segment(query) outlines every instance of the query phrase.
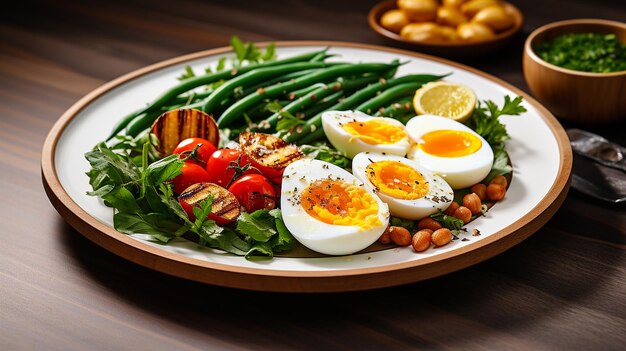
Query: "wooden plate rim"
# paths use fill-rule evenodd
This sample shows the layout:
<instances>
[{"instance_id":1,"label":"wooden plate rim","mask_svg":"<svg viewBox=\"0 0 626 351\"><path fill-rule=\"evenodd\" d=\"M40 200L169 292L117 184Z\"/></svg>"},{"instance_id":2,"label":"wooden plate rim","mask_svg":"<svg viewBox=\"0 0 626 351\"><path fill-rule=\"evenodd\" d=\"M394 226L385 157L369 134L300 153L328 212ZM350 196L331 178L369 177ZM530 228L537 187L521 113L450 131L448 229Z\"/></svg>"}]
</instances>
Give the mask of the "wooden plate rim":
<instances>
[{"instance_id":1,"label":"wooden plate rim","mask_svg":"<svg viewBox=\"0 0 626 351\"><path fill-rule=\"evenodd\" d=\"M161 272L183 278L215 285L253 290L283 292L331 292L363 290L411 283L449 273L483 261L508 249L530 236L548 221L564 201L569 187L572 163L572 153L566 133L553 115L544 107L526 93L491 75L464 65L440 58L404 50L360 43L332 41L282 41L274 43L279 47L317 46L355 48L401 54L442 63L476 74L508 89L521 96L537 110L556 138L559 150L560 161L556 180L542 200L524 216L503 229L481 240L443 254L415 261L394 264L378 267L331 271L307 271L269 270L227 265L181 256L153 247L119 232L95 219L74 202L62 186L57 175L54 159L57 143L63 132L76 115L97 98L124 83L163 68L188 61L231 52L230 48L226 47L197 52L162 61L133 71L103 85L85 96L68 109L53 126L46 138L42 151L41 168L43 185L52 204L65 220L84 236L104 248L128 260ZM258 43L262 47L270 43Z\"/></svg>"}]
</instances>

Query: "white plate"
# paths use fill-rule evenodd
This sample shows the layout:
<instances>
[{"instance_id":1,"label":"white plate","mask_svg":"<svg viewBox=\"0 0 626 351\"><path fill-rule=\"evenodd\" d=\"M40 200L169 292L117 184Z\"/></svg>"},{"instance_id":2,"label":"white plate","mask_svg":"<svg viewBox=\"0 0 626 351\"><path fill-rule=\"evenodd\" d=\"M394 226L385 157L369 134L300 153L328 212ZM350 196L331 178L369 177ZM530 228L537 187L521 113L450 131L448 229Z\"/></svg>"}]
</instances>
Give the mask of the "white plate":
<instances>
[{"instance_id":1,"label":"white plate","mask_svg":"<svg viewBox=\"0 0 626 351\"><path fill-rule=\"evenodd\" d=\"M338 55L337 60L353 62L389 62L394 59L408 62L399 69L397 76L413 73L443 74L452 73L446 80L471 86L480 100L490 99L501 105L504 95L524 95L527 112L520 116L506 116L502 118L511 137L506 146L514 168L514 175L505 199L494 206L486 215L468 224L468 232L477 227L483 235L464 234L468 241L456 240L443 247L417 254L408 247L339 257L305 258L277 258L263 261L254 261L208 249L199 249L195 243L180 238L167 245L157 244L140 235L129 236L119 233L112 228L112 210L104 206L100 199L85 195L90 188L85 172L90 168L83 155L99 141L105 139L117 121L126 114L141 107L178 82L176 78L188 64L200 73L207 65L215 65L218 58L230 53L227 48L208 51L166 61L126 75L92 92L67 111L50 132L43 151L42 166L45 186L51 201L68 222L93 241L125 258L163 272L208 283L250 289L276 291L339 291L364 289L408 283L447 273L479 262L509 248L533 233L551 217L563 200L568 189L572 157L566 135L554 117L542 106L519 90L495 78L473 69L440 59L393 49L357 44L329 42L278 43L278 55L282 58L330 46L329 53Z\"/></svg>"}]
</instances>

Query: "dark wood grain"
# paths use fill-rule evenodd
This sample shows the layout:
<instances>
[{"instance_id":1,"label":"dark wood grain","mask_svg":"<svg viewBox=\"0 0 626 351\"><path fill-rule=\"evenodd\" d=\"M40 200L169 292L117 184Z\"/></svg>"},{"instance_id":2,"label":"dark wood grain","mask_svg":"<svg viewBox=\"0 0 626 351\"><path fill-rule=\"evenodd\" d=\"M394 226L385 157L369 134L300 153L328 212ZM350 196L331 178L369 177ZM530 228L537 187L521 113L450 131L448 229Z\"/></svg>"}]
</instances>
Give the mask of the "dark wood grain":
<instances>
[{"instance_id":1,"label":"dark wood grain","mask_svg":"<svg viewBox=\"0 0 626 351\"><path fill-rule=\"evenodd\" d=\"M40 153L44 138L56 119L80 97L107 81L137 68L179 55L225 45L233 33L248 40L342 40L392 46L367 27L366 14L376 1L196 1L162 2L137 0L129 1L51 2L22 1L0 13L0 220L0 350L133 349L414 349L578 349L619 350L626 344L626 207L601 203L572 190L553 219L528 240L493 259L460 272L416 284L356 293L320 294L278 294L251 292L204 285L154 272L124 260L96 246L67 225L50 204L42 188L40 176ZM498 54L463 62L495 75L528 92L520 67L524 36L539 25L566 18L594 17L625 21L626 11L623 1L511 1L525 13L524 31L510 47ZM625 123L588 127L626 145Z\"/></svg>"}]
</instances>

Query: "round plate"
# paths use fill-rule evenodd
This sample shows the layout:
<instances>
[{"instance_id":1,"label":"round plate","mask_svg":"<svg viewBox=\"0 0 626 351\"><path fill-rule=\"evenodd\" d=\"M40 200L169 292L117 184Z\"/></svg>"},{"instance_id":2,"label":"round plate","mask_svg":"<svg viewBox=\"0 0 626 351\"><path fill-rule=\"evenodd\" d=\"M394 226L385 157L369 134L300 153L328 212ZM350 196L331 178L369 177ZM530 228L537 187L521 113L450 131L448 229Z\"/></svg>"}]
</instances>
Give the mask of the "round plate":
<instances>
[{"instance_id":1,"label":"round plate","mask_svg":"<svg viewBox=\"0 0 626 351\"><path fill-rule=\"evenodd\" d=\"M379 3L372 8L368 15L368 22L371 28L379 34L410 49L430 54L448 57L462 58L463 57L476 57L497 50L507 44L522 27L524 19L520 10L512 4L505 2L502 3L508 13L512 15L514 19L514 23L512 27L495 35L492 39L483 41L469 42L434 42L424 43L408 40L400 36L400 35L385 28L380 23L380 19L383 14L389 10L397 9L396 0L387 0Z\"/></svg>"},{"instance_id":2,"label":"round plate","mask_svg":"<svg viewBox=\"0 0 626 351\"><path fill-rule=\"evenodd\" d=\"M69 109L52 128L45 142L42 157L43 183L51 202L67 222L88 238L107 250L136 263L169 274L205 283L239 288L268 291L308 292L361 290L409 283L441 275L467 267L501 253L534 233L553 215L565 198L569 185L572 160L571 150L565 132L556 120L545 108L521 91L495 78L474 69L444 60L390 48L339 42L278 42L277 52L280 58L327 47L343 61L386 62L396 59L407 63L399 68L398 75L413 73L451 74L446 80L465 84L473 88L479 99L490 99L501 105L504 95L522 95L525 99L524 106L529 110L522 115L501 117L512 138L506 145L516 173L504 200L496 204L486 215L468 224L468 233L461 236L468 240L456 240L441 248L433 248L419 254L407 247L335 257L330 256L309 258L277 257L271 260L253 261L211 249L201 249L193 242L177 239L167 245L160 245L141 235L130 236L118 232L112 228L112 210L104 206L101 200L85 195L90 188L85 173L90 166L83 156L97 142L104 139L120 117L152 100L162 92L177 83L176 78L188 64L197 72L225 55L232 55L229 48L210 50L172 59L135 71L104 85L86 96ZM474 228L480 229L481 236L471 236Z\"/></svg>"}]
</instances>

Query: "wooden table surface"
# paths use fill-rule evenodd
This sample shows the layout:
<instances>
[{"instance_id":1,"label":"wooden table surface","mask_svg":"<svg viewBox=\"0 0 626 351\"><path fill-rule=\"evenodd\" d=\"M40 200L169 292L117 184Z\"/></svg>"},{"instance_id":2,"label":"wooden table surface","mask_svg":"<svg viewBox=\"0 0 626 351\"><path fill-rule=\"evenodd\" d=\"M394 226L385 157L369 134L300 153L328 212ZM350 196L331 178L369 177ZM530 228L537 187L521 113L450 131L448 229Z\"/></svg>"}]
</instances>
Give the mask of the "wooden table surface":
<instances>
[{"instance_id":1,"label":"wooden table surface","mask_svg":"<svg viewBox=\"0 0 626 351\"><path fill-rule=\"evenodd\" d=\"M449 275L410 285L355 293L305 294L260 293L199 284L146 269L99 248L67 224L51 205L43 190L40 173L41 148L46 134L61 114L82 96L111 79L151 63L192 52L226 45L233 33L247 40L341 40L393 46L368 28L366 14L376 1L190 1L162 2L142 0L73 2L18 2L0 12L0 240L0 350L74 350L309 349L437 349L542 350L549 349L618 350L626 344L626 207L602 203L571 190L561 208L543 228L513 249L483 263ZM532 29L554 20L589 17L626 20L624 0L598 2L578 0L538 1L512 1L527 15L523 32L506 51L464 62L499 77L528 92L521 69L522 42ZM626 145L625 123L590 128Z\"/></svg>"}]
</instances>

